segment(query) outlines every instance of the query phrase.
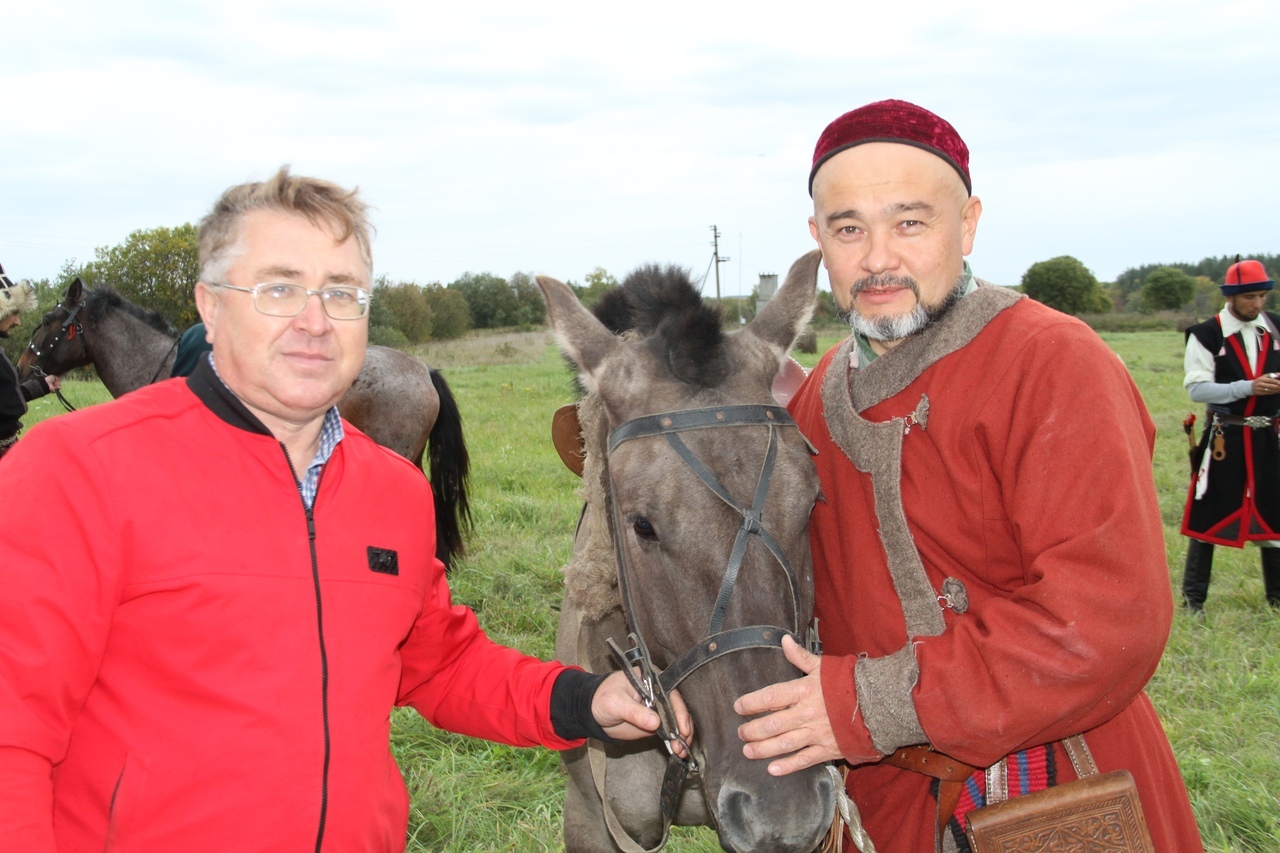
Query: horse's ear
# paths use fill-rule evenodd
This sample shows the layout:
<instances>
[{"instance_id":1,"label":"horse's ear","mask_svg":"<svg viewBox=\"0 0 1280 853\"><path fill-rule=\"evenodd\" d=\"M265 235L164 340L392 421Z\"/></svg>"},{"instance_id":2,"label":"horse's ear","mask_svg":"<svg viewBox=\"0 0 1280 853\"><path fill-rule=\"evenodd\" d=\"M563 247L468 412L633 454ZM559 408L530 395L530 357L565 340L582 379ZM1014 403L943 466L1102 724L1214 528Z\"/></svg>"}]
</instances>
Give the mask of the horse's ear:
<instances>
[{"instance_id":1,"label":"horse's ear","mask_svg":"<svg viewBox=\"0 0 1280 853\"><path fill-rule=\"evenodd\" d=\"M84 284L81 278L77 276L67 289L66 298L68 302L76 302L81 301Z\"/></svg>"},{"instance_id":2,"label":"horse's ear","mask_svg":"<svg viewBox=\"0 0 1280 853\"><path fill-rule=\"evenodd\" d=\"M798 259L792 266L784 283L751 323L744 329L775 348L780 362L811 318L816 306L817 272L821 259L821 251L815 249Z\"/></svg>"},{"instance_id":3,"label":"horse's ear","mask_svg":"<svg viewBox=\"0 0 1280 853\"><path fill-rule=\"evenodd\" d=\"M620 340L582 305L568 286L547 276L537 276L536 280L547 301L549 320L562 350L571 361L579 367L585 387L592 391L596 390L597 371L605 358L621 344Z\"/></svg>"}]
</instances>

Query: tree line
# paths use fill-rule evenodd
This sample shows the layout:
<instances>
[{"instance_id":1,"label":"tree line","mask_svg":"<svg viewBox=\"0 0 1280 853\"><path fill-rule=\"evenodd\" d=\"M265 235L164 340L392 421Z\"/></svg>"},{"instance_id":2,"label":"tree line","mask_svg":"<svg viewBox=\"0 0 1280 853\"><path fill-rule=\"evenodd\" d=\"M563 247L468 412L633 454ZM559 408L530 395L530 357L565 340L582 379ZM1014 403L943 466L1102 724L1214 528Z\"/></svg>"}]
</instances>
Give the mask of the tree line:
<instances>
[{"instance_id":1,"label":"tree line","mask_svg":"<svg viewBox=\"0 0 1280 853\"><path fill-rule=\"evenodd\" d=\"M450 283L398 281L383 275L374 280L370 316L370 343L398 347L460 337L472 329L535 328L545 323L546 307L532 274L518 271L505 278L489 272L466 272ZM89 288L111 287L131 302L158 312L179 332L199 321L192 290L199 274L197 228L189 222L179 226L136 230L118 245L98 247L89 263L65 262L56 280L43 279L34 281L40 299L39 314L52 310L69 284L79 276ZM596 267L580 282L566 281L588 308L619 281L602 267ZM738 324L754 317L755 293L750 296L722 300L726 323ZM21 332L4 342L4 348L15 360L27 339ZM835 314L827 294L818 314L822 316Z\"/></svg>"},{"instance_id":2,"label":"tree line","mask_svg":"<svg viewBox=\"0 0 1280 853\"><path fill-rule=\"evenodd\" d=\"M370 341L394 347L460 337L472 329L508 327L533 328L545 323L545 302L530 273L516 272L507 279L493 274L468 272L448 284L395 281L384 275L375 278L370 315ZM179 332L199 321L192 290L199 275L197 229L192 223L175 226L136 230L118 245L95 248L93 260L80 265L74 259L65 263L56 279L33 280L40 301L39 315L53 308L68 285L79 276L89 288L109 287L133 303L159 312ZM580 295L596 296L616 282L601 268L587 276L587 285L573 285ZM4 349L15 359L28 339L21 330L4 343ZM23 320L29 329L34 317Z\"/></svg>"},{"instance_id":3,"label":"tree line","mask_svg":"<svg viewBox=\"0 0 1280 853\"><path fill-rule=\"evenodd\" d=\"M1071 256L1062 256L1033 264L1023 275L1019 289L1041 302L1069 314L1152 313L1163 311L1178 311L1202 316L1220 311L1224 301L1219 289L1229 267L1238 260L1249 258L1260 261L1273 281L1280 266L1280 254L1259 253L1205 258L1195 263L1150 264L1127 269L1112 283L1100 283L1083 263ZM1268 308L1273 308L1277 298L1274 294L1268 299Z\"/></svg>"},{"instance_id":4,"label":"tree line","mask_svg":"<svg viewBox=\"0 0 1280 853\"><path fill-rule=\"evenodd\" d=\"M545 323L545 302L531 274L519 271L505 278L488 272L466 273L450 283L398 281L380 275L374 282L370 321L370 342L391 346L403 346L460 337L472 329L533 328ZM1034 263L1023 276L1018 289L1049 306L1073 315L1127 314L1178 311L1204 317L1221 309L1223 302L1218 286L1238 256L1210 257L1194 263L1149 264L1124 270L1113 283L1101 283L1081 261L1069 255ZM135 304L160 312L179 332L199 321L192 290L198 275L196 226L188 223L179 226L136 230L118 245L95 248L93 261L80 265L73 260L64 264L56 280L35 280L41 313L52 309L69 283L79 276L89 287L110 287ZM602 267L597 267L580 282L566 281L588 308L619 281ZM720 300L725 323L734 327L755 317L756 293ZM835 319L835 308L830 292L820 291L816 323ZM1273 279L1280 266L1280 255L1261 253L1242 256L1259 260ZM2 343L6 352L15 359L27 340L21 331ZM1268 307L1279 298L1272 294Z\"/></svg>"}]
</instances>

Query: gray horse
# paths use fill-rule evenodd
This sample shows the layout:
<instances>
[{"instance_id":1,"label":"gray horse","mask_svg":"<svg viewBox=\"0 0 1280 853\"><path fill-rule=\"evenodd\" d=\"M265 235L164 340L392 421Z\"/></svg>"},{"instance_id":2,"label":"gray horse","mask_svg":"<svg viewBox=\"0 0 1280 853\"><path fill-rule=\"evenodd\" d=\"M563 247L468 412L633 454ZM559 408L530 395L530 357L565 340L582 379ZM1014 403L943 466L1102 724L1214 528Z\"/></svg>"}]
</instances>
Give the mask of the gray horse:
<instances>
[{"instance_id":1,"label":"gray horse","mask_svg":"<svg viewBox=\"0 0 1280 853\"><path fill-rule=\"evenodd\" d=\"M439 556L446 565L463 550L463 534L471 522L466 489L470 465L457 404L443 376L413 356L386 347L370 346L355 382L337 404L345 419L377 442L421 466L429 449L429 475L435 494ZM110 288L87 289L78 277L62 296L58 305L43 317L16 366L24 377L34 370L55 375L90 363L113 398L169 377L176 353L178 334L160 314L134 305Z\"/></svg>"},{"instance_id":2,"label":"gray horse","mask_svg":"<svg viewBox=\"0 0 1280 853\"><path fill-rule=\"evenodd\" d=\"M620 668L606 642L625 644L630 631L639 638L635 657L652 659L654 682L678 672L679 690L694 719L696 771L684 778L677 767L665 813L658 794L672 761L656 741L619 746L594 742L564 754L568 777L564 814L564 841L568 851L650 851L662 848L670 824L714 826L724 849L740 853L809 853L821 843L832 823L836 794L829 768L814 768L782 778L768 776L766 762L745 759L736 730L743 720L731 708L736 696L798 675L779 649L781 633L803 634L812 616L812 570L807 517L819 490L807 443L771 395L771 383L813 310L819 256L815 251L795 262L783 287L750 325L729 334L721 330L719 311L704 305L683 270L646 267L627 279L618 298L596 310L607 324L580 305L568 287L550 278L539 277L557 338L588 393L577 406L584 451L584 512L567 569L556 657L596 673Z\"/></svg>"}]
</instances>

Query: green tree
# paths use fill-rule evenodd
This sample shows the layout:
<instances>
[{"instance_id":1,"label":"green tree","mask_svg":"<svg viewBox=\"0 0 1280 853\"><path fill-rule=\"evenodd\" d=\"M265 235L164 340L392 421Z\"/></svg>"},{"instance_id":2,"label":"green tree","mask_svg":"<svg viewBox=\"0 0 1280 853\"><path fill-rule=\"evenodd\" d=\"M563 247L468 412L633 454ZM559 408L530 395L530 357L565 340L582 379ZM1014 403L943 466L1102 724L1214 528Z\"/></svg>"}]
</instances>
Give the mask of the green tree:
<instances>
[{"instance_id":1,"label":"green tree","mask_svg":"<svg viewBox=\"0 0 1280 853\"><path fill-rule=\"evenodd\" d=\"M95 248L95 260L83 267L82 276L89 286L110 286L130 301L159 312L178 329L183 329L199 321L192 292L198 277L198 247L196 227L189 222L175 228L161 227L134 231L119 245Z\"/></svg>"},{"instance_id":2,"label":"green tree","mask_svg":"<svg viewBox=\"0 0 1280 853\"><path fill-rule=\"evenodd\" d=\"M542 292L531 275L521 272L516 272L508 279L508 284L514 292L518 308L514 325L527 326L539 326L543 324L546 316L546 304Z\"/></svg>"},{"instance_id":3,"label":"green tree","mask_svg":"<svg viewBox=\"0 0 1280 853\"><path fill-rule=\"evenodd\" d=\"M838 310L831 291L819 288L816 301L814 314L812 322L819 324L836 322L839 318Z\"/></svg>"},{"instance_id":4,"label":"green tree","mask_svg":"<svg viewBox=\"0 0 1280 853\"><path fill-rule=\"evenodd\" d=\"M1033 264L1024 274L1021 281L1022 290L1029 296L1051 307L1068 314L1098 313L1106 297L1102 292L1098 281L1082 262L1070 256L1061 256Z\"/></svg>"},{"instance_id":5,"label":"green tree","mask_svg":"<svg viewBox=\"0 0 1280 853\"><path fill-rule=\"evenodd\" d=\"M447 286L461 293L467 303L474 327L481 329L517 325L520 321L520 308L516 293L508 284L506 280L489 273L476 274L467 272Z\"/></svg>"},{"instance_id":6,"label":"green tree","mask_svg":"<svg viewBox=\"0 0 1280 853\"><path fill-rule=\"evenodd\" d=\"M619 281L602 267L597 266L594 270L586 275L583 286L574 288L583 306L591 307L595 305L607 290L619 286Z\"/></svg>"},{"instance_id":7,"label":"green tree","mask_svg":"<svg viewBox=\"0 0 1280 853\"><path fill-rule=\"evenodd\" d=\"M1181 270L1193 277L1203 276L1220 283L1224 280L1227 269L1239 259L1254 259L1260 261L1267 270L1280 269L1280 255L1262 252L1215 257L1207 257L1195 263L1155 263L1127 269L1118 276L1116 284L1127 294L1140 290L1151 271L1164 267L1171 267ZM1272 272L1267 273L1273 277Z\"/></svg>"},{"instance_id":8,"label":"green tree","mask_svg":"<svg viewBox=\"0 0 1280 853\"><path fill-rule=\"evenodd\" d=\"M423 287L424 295L433 312L433 325L432 338L440 340L456 339L464 335L473 325L468 304L461 292L452 290L436 283Z\"/></svg>"},{"instance_id":9,"label":"green tree","mask_svg":"<svg viewBox=\"0 0 1280 853\"><path fill-rule=\"evenodd\" d=\"M381 278L379 283L374 286L371 307L371 325L390 327L399 330L409 343L420 343L431 339L433 328L433 313L432 308L422 288L412 282L390 283Z\"/></svg>"},{"instance_id":10,"label":"green tree","mask_svg":"<svg viewBox=\"0 0 1280 853\"><path fill-rule=\"evenodd\" d=\"M1195 280L1195 290L1192 301L1193 312L1199 317L1203 317L1215 314L1220 311L1225 301L1218 284L1206 276L1197 276Z\"/></svg>"},{"instance_id":11,"label":"green tree","mask_svg":"<svg viewBox=\"0 0 1280 853\"><path fill-rule=\"evenodd\" d=\"M1099 283L1099 287L1095 289L1093 302L1094 306L1090 313L1095 313L1099 314L1112 313L1115 311L1115 305L1111 296L1111 292L1114 288L1113 283Z\"/></svg>"},{"instance_id":12,"label":"green tree","mask_svg":"<svg viewBox=\"0 0 1280 853\"><path fill-rule=\"evenodd\" d=\"M1147 275L1141 289L1142 301L1145 311L1149 313L1160 310L1177 310L1193 300L1196 290L1196 280L1182 270L1172 267L1163 267L1153 271Z\"/></svg>"}]
</instances>

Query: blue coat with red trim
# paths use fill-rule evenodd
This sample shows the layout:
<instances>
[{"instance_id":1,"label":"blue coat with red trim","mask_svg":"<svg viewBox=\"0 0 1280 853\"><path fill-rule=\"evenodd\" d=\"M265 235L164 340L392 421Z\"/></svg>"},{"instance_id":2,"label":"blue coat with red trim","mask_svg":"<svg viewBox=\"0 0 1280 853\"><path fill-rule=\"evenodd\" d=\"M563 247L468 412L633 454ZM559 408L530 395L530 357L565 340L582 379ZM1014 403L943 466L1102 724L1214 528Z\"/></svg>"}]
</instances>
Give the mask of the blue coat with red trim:
<instances>
[{"instance_id":1,"label":"blue coat with red trim","mask_svg":"<svg viewBox=\"0 0 1280 853\"><path fill-rule=\"evenodd\" d=\"M1214 406L1205 414L1205 428L1193 459L1194 467L1199 470L1206 452L1210 452L1205 490L1197 499L1196 476L1192 480L1183 517L1182 534L1198 540L1240 548L1249 540L1280 540L1280 442L1274 425L1260 428L1226 424L1220 426L1222 459L1212 457L1216 433L1213 408L1230 415L1274 417L1280 410L1280 395L1250 396L1223 406ZM1268 332L1261 337L1255 362L1250 365L1240 333L1225 336L1218 316L1187 329L1187 339L1192 336L1214 356L1215 382L1225 384L1242 380L1252 380L1265 373L1280 372L1280 343ZM1273 328L1280 327L1280 316L1267 312Z\"/></svg>"}]
</instances>

